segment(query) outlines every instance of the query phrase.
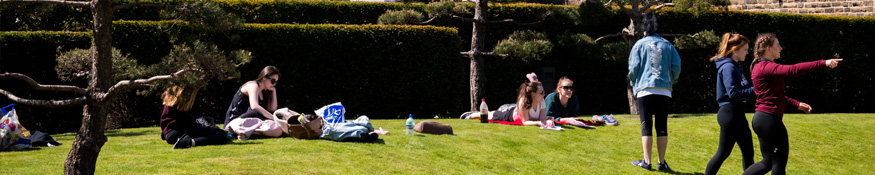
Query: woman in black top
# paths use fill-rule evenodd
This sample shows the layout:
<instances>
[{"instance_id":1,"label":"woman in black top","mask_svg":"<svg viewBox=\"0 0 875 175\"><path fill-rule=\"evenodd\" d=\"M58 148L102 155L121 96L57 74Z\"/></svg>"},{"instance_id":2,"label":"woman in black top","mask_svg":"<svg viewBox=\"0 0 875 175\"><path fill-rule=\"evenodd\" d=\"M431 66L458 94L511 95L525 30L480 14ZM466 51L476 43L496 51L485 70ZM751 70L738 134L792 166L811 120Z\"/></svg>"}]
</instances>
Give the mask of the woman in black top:
<instances>
[{"instance_id":1,"label":"woman in black top","mask_svg":"<svg viewBox=\"0 0 875 175\"><path fill-rule=\"evenodd\" d=\"M259 74L257 79L252 81L247 82L236 92L226 113L226 116L224 124L225 130L229 129L228 123L235 119L239 118L243 119L248 118L257 118L263 120L272 120L273 118L272 111L277 110L277 93L275 87L280 76L279 70L273 66L266 66ZM271 134L266 136L277 137Z\"/></svg>"}]
</instances>

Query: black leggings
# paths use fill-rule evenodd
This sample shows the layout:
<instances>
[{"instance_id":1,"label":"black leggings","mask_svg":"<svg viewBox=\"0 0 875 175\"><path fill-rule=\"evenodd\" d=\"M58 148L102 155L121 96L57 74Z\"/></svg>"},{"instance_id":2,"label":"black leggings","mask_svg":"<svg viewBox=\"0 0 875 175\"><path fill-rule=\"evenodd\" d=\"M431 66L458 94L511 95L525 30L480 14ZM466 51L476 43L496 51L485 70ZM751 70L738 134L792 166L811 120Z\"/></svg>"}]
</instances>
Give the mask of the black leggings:
<instances>
[{"instance_id":1,"label":"black leggings","mask_svg":"<svg viewBox=\"0 0 875 175\"><path fill-rule=\"evenodd\" d=\"M729 155L731 154L734 144L738 144L742 154L743 169L746 169L753 164L753 150L751 133L744 112L744 102L733 102L722 106L721 105L716 118L720 127L720 132L719 143L717 151L708 164L705 171L705 175L710 175L717 174L722 164Z\"/></svg>"},{"instance_id":2,"label":"black leggings","mask_svg":"<svg viewBox=\"0 0 875 175\"><path fill-rule=\"evenodd\" d=\"M196 146L209 145L216 145L225 144L229 142L230 140L226 132L222 130L217 128L213 128L205 127L199 124L192 122L184 124L176 125L176 127L171 129L164 137L168 144L175 144L177 140L185 134L194 139Z\"/></svg>"},{"instance_id":3,"label":"black leggings","mask_svg":"<svg viewBox=\"0 0 875 175\"><path fill-rule=\"evenodd\" d=\"M660 95L647 95L637 99L638 105L639 115L640 121L641 119L642 136L653 136L652 131L653 120L651 116L655 115L655 128L657 132L657 136L666 136L668 135L666 126L669 108L670 108L671 98L666 96Z\"/></svg>"},{"instance_id":4,"label":"black leggings","mask_svg":"<svg viewBox=\"0 0 875 175\"><path fill-rule=\"evenodd\" d=\"M754 164L744 171L744 175L753 174L765 174L771 170L773 175L782 175L786 173L785 170L788 159L789 147L787 130L782 121L782 116L776 116L763 112L757 111L752 121L753 130L757 133L760 144L760 149L763 156L763 160Z\"/></svg>"}]
</instances>

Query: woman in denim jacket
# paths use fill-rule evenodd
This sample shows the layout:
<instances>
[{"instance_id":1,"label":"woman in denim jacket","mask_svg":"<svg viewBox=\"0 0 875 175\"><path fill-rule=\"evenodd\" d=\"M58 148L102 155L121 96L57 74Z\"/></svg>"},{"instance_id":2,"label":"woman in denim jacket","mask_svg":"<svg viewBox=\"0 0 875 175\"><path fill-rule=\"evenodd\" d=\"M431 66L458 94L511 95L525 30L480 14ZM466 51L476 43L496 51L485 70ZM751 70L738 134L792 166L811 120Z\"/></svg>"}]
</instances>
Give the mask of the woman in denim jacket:
<instances>
[{"instance_id":1,"label":"woman in denim jacket","mask_svg":"<svg viewBox=\"0 0 875 175\"><path fill-rule=\"evenodd\" d=\"M659 163L657 169L661 171L666 171L670 170L665 161L665 152L667 144L667 135L666 122L671 100L672 85L676 83L680 73L681 67L681 62L675 47L667 40L656 34L658 27L657 18L654 13L650 12L645 14L642 27L644 31L645 37L640 40L635 44L630 52L628 77L638 104L638 111L641 122L642 134L642 142L644 158L641 160L632 161L633 165L649 170L651 169L651 163L650 158L651 154L652 136L653 135L651 127L653 124L651 116L656 115L655 128L657 132L657 144L659 156Z\"/></svg>"}]
</instances>

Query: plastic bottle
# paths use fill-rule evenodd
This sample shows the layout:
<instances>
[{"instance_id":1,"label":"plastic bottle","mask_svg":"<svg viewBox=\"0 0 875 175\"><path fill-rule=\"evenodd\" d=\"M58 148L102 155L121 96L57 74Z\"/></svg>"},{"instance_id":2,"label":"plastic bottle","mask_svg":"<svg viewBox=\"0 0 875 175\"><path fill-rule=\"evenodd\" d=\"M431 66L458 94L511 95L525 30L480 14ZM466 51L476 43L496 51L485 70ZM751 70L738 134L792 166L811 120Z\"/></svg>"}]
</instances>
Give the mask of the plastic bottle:
<instances>
[{"instance_id":1,"label":"plastic bottle","mask_svg":"<svg viewBox=\"0 0 875 175\"><path fill-rule=\"evenodd\" d=\"M485 120L481 120L484 119L489 119L489 116L488 107L485 101L485 99L482 99L481 102L479 109L480 111L481 122Z\"/></svg>"},{"instance_id":2,"label":"plastic bottle","mask_svg":"<svg viewBox=\"0 0 875 175\"><path fill-rule=\"evenodd\" d=\"M406 121L406 125L405 123L406 129L405 134L408 135L414 135L414 132L416 131L413 130L415 122L413 118L412 119L412 114L410 114L408 119Z\"/></svg>"}]
</instances>

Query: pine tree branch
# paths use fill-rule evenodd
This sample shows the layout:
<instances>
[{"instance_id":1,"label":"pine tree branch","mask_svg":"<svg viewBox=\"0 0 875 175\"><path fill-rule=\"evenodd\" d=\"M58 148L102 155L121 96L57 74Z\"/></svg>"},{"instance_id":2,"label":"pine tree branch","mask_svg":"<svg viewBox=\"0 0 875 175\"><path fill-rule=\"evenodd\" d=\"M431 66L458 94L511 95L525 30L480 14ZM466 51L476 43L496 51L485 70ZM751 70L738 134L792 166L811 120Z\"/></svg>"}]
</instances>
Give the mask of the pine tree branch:
<instances>
[{"instance_id":1,"label":"pine tree branch","mask_svg":"<svg viewBox=\"0 0 875 175\"><path fill-rule=\"evenodd\" d=\"M613 34L602 36L598 38L593 42L597 42L596 43L599 41L603 39L608 38L620 36L633 36L627 33L621 32L617 32L619 33Z\"/></svg>"},{"instance_id":2,"label":"pine tree branch","mask_svg":"<svg viewBox=\"0 0 875 175\"><path fill-rule=\"evenodd\" d=\"M614 1L616 5L620 7L621 11L625 12L630 18L634 17L635 15L628 9L622 4L620 4L620 1Z\"/></svg>"},{"instance_id":3,"label":"pine tree branch","mask_svg":"<svg viewBox=\"0 0 875 175\"><path fill-rule=\"evenodd\" d=\"M472 52L476 54L473 55L493 56L502 57L504 57L509 56L506 54L499 54L492 52L486 52L472 51L468 51L466 52L460 52L461 55L467 56L471 55Z\"/></svg>"},{"instance_id":4,"label":"pine tree branch","mask_svg":"<svg viewBox=\"0 0 875 175\"><path fill-rule=\"evenodd\" d=\"M19 79L23 80L36 90L60 91L65 92L71 92L76 93L82 95L87 95L87 90L76 86L62 85L43 85L37 82L28 76L23 74L17 73L4 73L0 75L0 80L5 79Z\"/></svg>"},{"instance_id":5,"label":"pine tree branch","mask_svg":"<svg viewBox=\"0 0 875 175\"><path fill-rule=\"evenodd\" d=\"M500 54L492 52L482 52L479 54L486 56L490 56L505 57L509 55L505 54Z\"/></svg>"},{"instance_id":6,"label":"pine tree branch","mask_svg":"<svg viewBox=\"0 0 875 175\"><path fill-rule=\"evenodd\" d=\"M78 1L58 0L0 0L0 3L5 2L17 2L38 3L42 3L53 4L71 6L75 7L88 8L90 9L91 2L89 0L88 2L84 1Z\"/></svg>"},{"instance_id":7,"label":"pine tree branch","mask_svg":"<svg viewBox=\"0 0 875 175\"><path fill-rule=\"evenodd\" d=\"M666 3L662 4L650 9L646 9L645 8L644 13L655 11L664 7L669 6L673 6L676 4L672 3Z\"/></svg>"},{"instance_id":8,"label":"pine tree branch","mask_svg":"<svg viewBox=\"0 0 875 175\"><path fill-rule=\"evenodd\" d=\"M518 22L512 19L505 19L501 20L491 20L486 23L488 23L492 24L505 23L511 23L522 26L528 25L532 25L541 23L541 22L545 20L540 20L535 22L523 23Z\"/></svg>"},{"instance_id":9,"label":"pine tree branch","mask_svg":"<svg viewBox=\"0 0 875 175\"><path fill-rule=\"evenodd\" d=\"M450 16L454 19L461 20L465 22L475 22L475 19L471 18L467 18L455 15L452 15L454 16Z\"/></svg>"},{"instance_id":10,"label":"pine tree branch","mask_svg":"<svg viewBox=\"0 0 875 175\"><path fill-rule=\"evenodd\" d=\"M637 10L642 11L640 12L645 13L645 9L646 10L654 5L655 5L661 1L659 0L653 0L651 1ZM635 8L637 7L632 7Z\"/></svg>"},{"instance_id":11,"label":"pine tree branch","mask_svg":"<svg viewBox=\"0 0 875 175\"><path fill-rule=\"evenodd\" d=\"M132 3L131 3L116 5L113 6L113 11L117 11L118 10L132 7L136 6L140 6L159 7L163 7L167 6L165 4L149 2L134 2Z\"/></svg>"},{"instance_id":12,"label":"pine tree branch","mask_svg":"<svg viewBox=\"0 0 875 175\"><path fill-rule=\"evenodd\" d=\"M422 25L427 24L433 21L438 18L440 17L438 16L434 16L436 17L433 17L426 21L420 23L418 23Z\"/></svg>"},{"instance_id":13,"label":"pine tree branch","mask_svg":"<svg viewBox=\"0 0 875 175\"><path fill-rule=\"evenodd\" d=\"M123 90L131 88L142 87L149 86L153 82L160 80L164 80L169 79L176 77L185 72L194 71L190 69L183 69L169 75L162 75L154 76L150 78L146 79L128 80L124 80L120 81L114 85L104 94L102 94L100 98L104 98L115 94Z\"/></svg>"},{"instance_id":14,"label":"pine tree branch","mask_svg":"<svg viewBox=\"0 0 875 175\"><path fill-rule=\"evenodd\" d=\"M11 93L0 88L0 94L4 95L15 103L27 105L32 106L57 108L58 107L67 107L80 106L85 104L85 97L81 97L63 100L41 100L25 99L18 97Z\"/></svg>"}]
</instances>

